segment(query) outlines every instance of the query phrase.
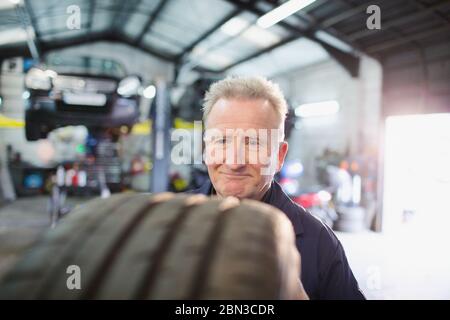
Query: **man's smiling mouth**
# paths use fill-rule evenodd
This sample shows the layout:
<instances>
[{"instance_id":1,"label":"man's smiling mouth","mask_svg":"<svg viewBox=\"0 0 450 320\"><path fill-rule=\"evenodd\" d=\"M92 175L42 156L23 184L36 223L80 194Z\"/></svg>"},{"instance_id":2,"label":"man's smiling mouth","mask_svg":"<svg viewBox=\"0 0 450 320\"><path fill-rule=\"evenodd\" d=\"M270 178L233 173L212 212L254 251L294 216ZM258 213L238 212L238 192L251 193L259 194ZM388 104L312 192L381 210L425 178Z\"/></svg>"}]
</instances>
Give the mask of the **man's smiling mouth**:
<instances>
[{"instance_id":1,"label":"man's smiling mouth","mask_svg":"<svg viewBox=\"0 0 450 320\"><path fill-rule=\"evenodd\" d=\"M242 179L250 177L250 175L248 174L237 173L233 173L219 172L221 174L227 177L227 178L234 179Z\"/></svg>"}]
</instances>

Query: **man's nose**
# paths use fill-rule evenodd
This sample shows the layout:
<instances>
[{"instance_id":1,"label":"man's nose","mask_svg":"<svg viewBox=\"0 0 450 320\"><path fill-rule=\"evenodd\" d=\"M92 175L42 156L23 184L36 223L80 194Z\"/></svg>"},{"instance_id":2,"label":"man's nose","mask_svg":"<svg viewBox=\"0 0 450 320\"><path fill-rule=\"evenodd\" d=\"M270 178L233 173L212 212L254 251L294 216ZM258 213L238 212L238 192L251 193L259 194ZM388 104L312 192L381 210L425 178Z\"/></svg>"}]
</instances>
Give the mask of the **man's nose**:
<instances>
[{"instance_id":1,"label":"man's nose","mask_svg":"<svg viewBox=\"0 0 450 320\"><path fill-rule=\"evenodd\" d=\"M233 142L235 142L227 149L226 158L226 163L227 167L231 170L238 170L244 167L246 163L246 158L245 160L246 155L244 143L243 143L238 139L235 138Z\"/></svg>"},{"instance_id":2,"label":"man's nose","mask_svg":"<svg viewBox=\"0 0 450 320\"><path fill-rule=\"evenodd\" d=\"M240 164L238 163L235 163L231 164L226 164L226 167L231 171L238 171L242 170L245 166L245 163Z\"/></svg>"}]
</instances>

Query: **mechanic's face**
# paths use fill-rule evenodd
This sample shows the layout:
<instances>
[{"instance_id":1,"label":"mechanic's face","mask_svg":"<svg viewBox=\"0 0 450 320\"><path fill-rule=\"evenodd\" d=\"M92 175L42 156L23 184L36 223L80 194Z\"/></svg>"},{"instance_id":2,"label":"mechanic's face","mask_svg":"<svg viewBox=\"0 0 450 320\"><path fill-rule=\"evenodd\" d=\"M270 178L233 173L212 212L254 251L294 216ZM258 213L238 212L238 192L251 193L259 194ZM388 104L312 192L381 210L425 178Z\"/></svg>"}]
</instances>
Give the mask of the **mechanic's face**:
<instances>
[{"instance_id":1,"label":"mechanic's face","mask_svg":"<svg viewBox=\"0 0 450 320\"><path fill-rule=\"evenodd\" d=\"M280 170L285 158L288 148L287 142L280 142L278 136L270 138L274 134L278 134L281 130L279 116L270 103L266 100L259 99L255 100L247 99L219 99L215 104L209 114L206 123L205 141L206 159L209 176L216 191L219 196L234 196L238 198L248 198L260 200L269 187L275 173Z\"/></svg>"}]
</instances>

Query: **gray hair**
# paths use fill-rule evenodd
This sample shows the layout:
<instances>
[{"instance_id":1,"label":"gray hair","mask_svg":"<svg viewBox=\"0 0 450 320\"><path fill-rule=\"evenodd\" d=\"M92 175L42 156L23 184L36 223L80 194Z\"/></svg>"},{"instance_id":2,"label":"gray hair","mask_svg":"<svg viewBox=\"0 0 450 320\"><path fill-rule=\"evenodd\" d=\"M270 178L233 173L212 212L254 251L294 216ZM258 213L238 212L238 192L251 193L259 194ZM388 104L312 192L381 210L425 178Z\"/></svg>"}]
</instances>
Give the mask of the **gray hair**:
<instances>
[{"instance_id":1,"label":"gray hair","mask_svg":"<svg viewBox=\"0 0 450 320\"><path fill-rule=\"evenodd\" d=\"M281 90L277 84L262 77L238 77L228 77L212 84L207 92L206 91L203 107L203 119L205 122L214 105L219 99L223 98L227 99L231 98L246 99L261 99L268 100L280 116L281 125L284 127L284 122L288 110L287 103Z\"/></svg>"}]
</instances>

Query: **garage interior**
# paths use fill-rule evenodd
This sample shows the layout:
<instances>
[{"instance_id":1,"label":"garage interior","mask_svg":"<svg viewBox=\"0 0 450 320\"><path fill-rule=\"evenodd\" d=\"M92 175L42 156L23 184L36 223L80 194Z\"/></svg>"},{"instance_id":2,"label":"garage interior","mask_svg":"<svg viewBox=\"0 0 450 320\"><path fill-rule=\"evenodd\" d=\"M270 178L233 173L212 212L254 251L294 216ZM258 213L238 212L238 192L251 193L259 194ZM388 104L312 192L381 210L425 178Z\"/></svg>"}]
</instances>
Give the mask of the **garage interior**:
<instances>
[{"instance_id":1,"label":"garage interior","mask_svg":"<svg viewBox=\"0 0 450 320\"><path fill-rule=\"evenodd\" d=\"M307 5L268 27L260 18L289 1L277 0L90 0L0 0L0 279L45 231L61 223L74 207L94 198L122 192L182 192L199 187L207 177L204 163L173 163L170 156L175 144L170 134L176 129L183 129L191 135L195 145L196 125L202 118L201 106L204 93L211 83L231 75L255 75L267 77L280 85L290 107L286 125L289 148L286 163L276 178L292 199L331 226L342 243L359 284L367 299L450 299L450 234L450 164L450 0L328 0L304 1ZM51 88L72 86L103 85L106 91L109 84L124 107L138 111L125 122L115 122L113 117L91 130L97 120L93 116L105 102L93 102L98 95L82 99L74 93L64 96L65 105L76 105L92 119L72 119L58 123L29 112L43 91L54 94L38 76L48 79ZM110 82L75 80L63 74L73 66L93 78L107 76ZM39 69L41 65L49 66L45 72Z\"/></svg>"}]
</instances>

